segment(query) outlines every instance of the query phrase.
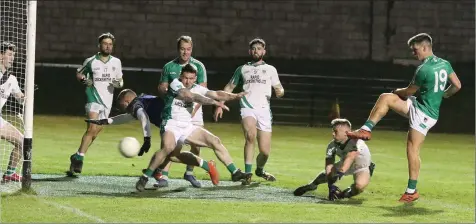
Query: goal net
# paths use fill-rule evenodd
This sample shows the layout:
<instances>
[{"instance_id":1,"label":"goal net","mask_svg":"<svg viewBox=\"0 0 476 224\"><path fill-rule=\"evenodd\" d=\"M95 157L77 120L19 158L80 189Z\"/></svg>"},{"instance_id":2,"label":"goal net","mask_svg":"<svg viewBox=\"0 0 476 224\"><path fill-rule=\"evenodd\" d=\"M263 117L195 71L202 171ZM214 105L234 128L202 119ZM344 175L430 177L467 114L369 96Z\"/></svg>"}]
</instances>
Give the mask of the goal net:
<instances>
[{"instance_id":1,"label":"goal net","mask_svg":"<svg viewBox=\"0 0 476 224\"><path fill-rule=\"evenodd\" d=\"M0 0L0 7L0 105L1 109L0 128L0 172L1 178L0 189L2 193L14 192L18 190L22 187L22 182L27 181L27 188L30 184L31 162L31 144L33 108L27 109L25 108L33 105L34 78L34 57L36 22L36 1L20 0Z\"/></svg>"}]
</instances>

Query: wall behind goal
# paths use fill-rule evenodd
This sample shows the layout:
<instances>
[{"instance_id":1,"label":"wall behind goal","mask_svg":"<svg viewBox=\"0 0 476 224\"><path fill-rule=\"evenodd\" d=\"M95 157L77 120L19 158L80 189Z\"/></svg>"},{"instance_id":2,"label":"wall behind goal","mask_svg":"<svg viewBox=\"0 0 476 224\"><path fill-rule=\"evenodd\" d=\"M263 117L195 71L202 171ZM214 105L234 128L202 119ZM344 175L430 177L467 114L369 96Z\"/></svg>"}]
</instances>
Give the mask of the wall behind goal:
<instances>
[{"instance_id":1,"label":"wall behind goal","mask_svg":"<svg viewBox=\"0 0 476 224\"><path fill-rule=\"evenodd\" d=\"M306 1L266 2L258 0L249 1L239 0L232 1L212 0L153 0L149 1L116 1L112 2L100 1L38 1L37 39L37 61L59 58L86 58L96 51L96 38L101 32L110 31L117 37L116 55L122 59L152 58L169 58L177 56L174 43L178 35L189 34L195 41L194 56L199 57L225 58L232 57L247 56L247 42L258 35L268 41L268 55L279 58L334 59L372 59L377 61L411 57L405 41L417 32L427 32L433 35L439 56L447 58L453 62L474 61L474 32L475 6L474 1L406 1L400 0Z\"/></svg>"}]
</instances>

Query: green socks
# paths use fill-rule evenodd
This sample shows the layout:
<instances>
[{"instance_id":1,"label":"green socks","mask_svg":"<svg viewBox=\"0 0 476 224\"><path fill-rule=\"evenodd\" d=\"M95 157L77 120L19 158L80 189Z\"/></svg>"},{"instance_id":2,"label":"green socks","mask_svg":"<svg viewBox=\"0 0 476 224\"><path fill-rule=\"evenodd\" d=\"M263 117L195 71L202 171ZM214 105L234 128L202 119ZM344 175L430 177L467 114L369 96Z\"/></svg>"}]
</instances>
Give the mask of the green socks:
<instances>
[{"instance_id":1,"label":"green socks","mask_svg":"<svg viewBox=\"0 0 476 224\"><path fill-rule=\"evenodd\" d=\"M15 174L16 168L12 167L8 167L5 174L8 175L12 175L14 172Z\"/></svg>"},{"instance_id":2,"label":"green socks","mask_svg":"<svg viewBox=\"0 0 476 224\"><path fill-rule=\"evenodd\" d=\"M245 173L251 173L252 171L252 164L246 164L245 162Z\"/></svg>"},{"instance_id":3,"label":"green socks","mask_svg":"<svg viewBox=\"0 0 476 224\"><path fill-rule=\"evenodd\" d=\"M235 165L233 164L235 163L232 163L228 165L227 166L228 171L232 174L236 172L237 169Z\"/></svg>"},{"instance_id":4,"label":"green socks","mask_svg":"<svg viewBox=\"0 0 476 224\"><path fill-rule=\"evenodd\" d=\"M406 192L410 194L413 194L416 190L417 180L413 180L409 179L408 182L407 188Z\"/></svg>"},{"instance_id":5,"label":"green socks","mask_svg":"<svg viewBox=\"0 0 476 224\"><path fill-rule=\"evenodd\" d=\"M74 156L75 159L81 161L85 160L84 159L84 155L80 155L79 153L76 153Z\"/></svg>"},{"instance_id":6,"label":"green socks","mask_svg":"<svg viewBox=\"0 0 476 224\"><path fill-rule=\"evenodd\" d=\"M209 170L208 162L207 162L203 160L201 160L201 165L199 166L208 172Z\"/></svg>"},{"instance_id":7,"label":"green socks","mask_svg":"<svg viewBox=\"0 0 476 224\"><path fill-rule=\"evenodd\" d=\"M361 128L362 129L368 131L372 131L372 130L376 124L373 122L369 120L367 120Z\"/></svg>"}]
</instances>

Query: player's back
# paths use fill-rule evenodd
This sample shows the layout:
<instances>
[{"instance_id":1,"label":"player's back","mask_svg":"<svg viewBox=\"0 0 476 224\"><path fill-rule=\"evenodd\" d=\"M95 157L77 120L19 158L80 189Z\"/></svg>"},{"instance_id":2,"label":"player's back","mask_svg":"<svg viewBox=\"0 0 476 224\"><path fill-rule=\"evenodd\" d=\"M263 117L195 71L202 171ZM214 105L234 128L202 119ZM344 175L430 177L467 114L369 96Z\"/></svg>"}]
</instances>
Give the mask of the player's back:
<instances>
[{"instance_id":1,"label":"player's back","mask_svg":"<svg viewBox=\"0 0 476 224\"><path fill-rule=\"evenodd\" d=\"M164 108L164 102L161 98L151 95L144 95L138 96L137 99L142 105L147 114L149 118L150 123L154 124L155 126L160 127L160 126L162 122L161 114Z\"/></svg>"},{"instance_id":2,"label":"player's back","mask_svg":"<svg viewBox=\"0 0 476 224\"><path fill-rule=\"evenodd\" d=\"M420 87L418 91L420 96L417 99L417 108L429 116L437 120L439 116L439 109L441 105L445 89L448 81L448 76L454 72L449 62L443 59L433 55L424 60L424 62L417 69L415 80L416 78L415 84Z\"/></svg>"}]
</instances>

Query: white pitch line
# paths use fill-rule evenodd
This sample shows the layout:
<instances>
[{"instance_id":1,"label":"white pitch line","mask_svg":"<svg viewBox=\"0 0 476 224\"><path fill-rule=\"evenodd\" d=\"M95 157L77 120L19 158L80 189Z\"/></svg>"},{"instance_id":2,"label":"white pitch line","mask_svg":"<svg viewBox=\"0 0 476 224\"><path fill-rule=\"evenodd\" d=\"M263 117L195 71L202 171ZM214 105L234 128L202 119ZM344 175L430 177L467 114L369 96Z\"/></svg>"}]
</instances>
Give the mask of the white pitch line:
<instances>
[{"instance_id":1,"label":"white pitch line","mask_svg":"<svg viewBox=\"0 0 476 224\"><path fill-rule=\"evenodd\" d=\"M24 194L27 196L33 197L37 199L41 202L48 205L51 205L59 209L65 210L70 212L74 214L82 217L87 218L98 223L104 223L106 222L98 217L94 216L82 211L81 210L74 207L60 204L52 201L48 201L39 197L28 195Z\"/></svg>"}]
</instances>

